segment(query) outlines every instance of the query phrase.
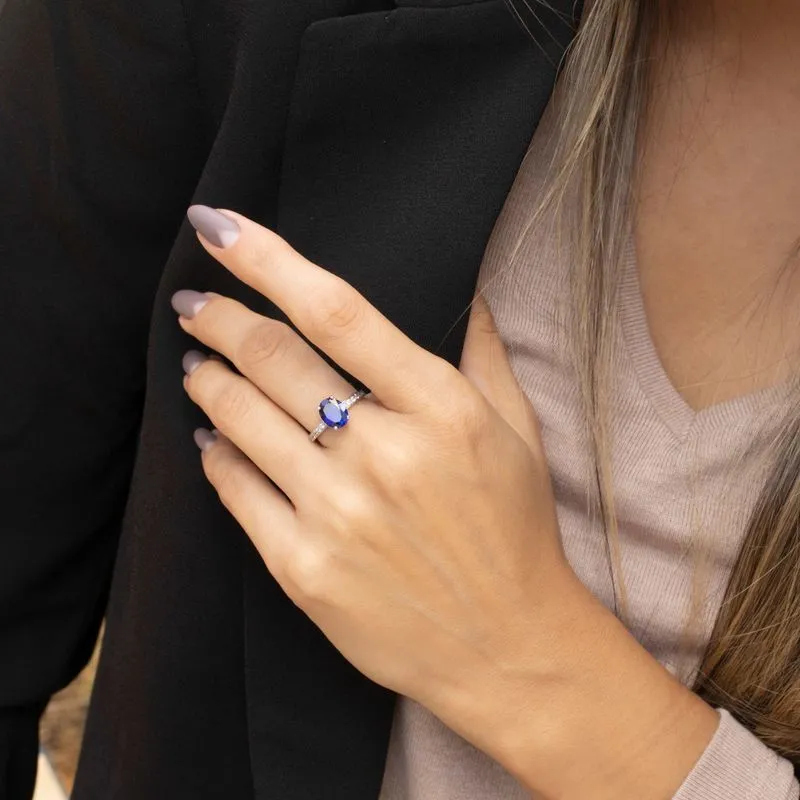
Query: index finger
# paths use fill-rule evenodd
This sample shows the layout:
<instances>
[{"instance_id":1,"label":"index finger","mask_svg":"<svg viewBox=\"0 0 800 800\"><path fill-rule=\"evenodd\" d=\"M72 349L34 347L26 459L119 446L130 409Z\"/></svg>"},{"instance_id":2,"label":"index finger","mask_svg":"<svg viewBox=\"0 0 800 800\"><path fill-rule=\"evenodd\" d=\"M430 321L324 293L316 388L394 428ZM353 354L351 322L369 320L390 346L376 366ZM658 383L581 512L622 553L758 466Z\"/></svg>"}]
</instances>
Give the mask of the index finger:
<instances>
[{"instance_id":1,"label":"index finger","mask_svg":"<svg viewBox=\"0 0 800 800\"><path fill-rule=\"evenodd\" d=\"M216 210L203 206L191 206L187 215L200 235L199 240L208 252L242 281L269 299L281 309L302 334L326 353L345 370L364 384L383 405L398 411L413 411L441 385L447 363L417 345L345 280L306 259L277 234L242 215L227 209Z\"/></svg>"}]
</instances>

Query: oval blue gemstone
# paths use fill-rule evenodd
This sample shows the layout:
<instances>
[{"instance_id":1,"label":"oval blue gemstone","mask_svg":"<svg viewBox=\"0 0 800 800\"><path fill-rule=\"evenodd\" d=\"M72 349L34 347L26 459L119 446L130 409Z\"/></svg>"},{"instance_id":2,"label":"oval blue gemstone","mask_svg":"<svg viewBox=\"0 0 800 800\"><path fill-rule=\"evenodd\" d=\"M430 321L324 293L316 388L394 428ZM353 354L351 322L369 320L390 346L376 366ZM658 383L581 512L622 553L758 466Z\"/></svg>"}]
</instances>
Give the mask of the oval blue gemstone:
<instances>
[{"instance_id":1,"label":"oval blue gemstone","mask_svg":"<svg viewBox=\"0 0 800 800\"><path fill-rule=\"evenodd\" d=\"M320 418L329 426L335 428L341 428L347 423L350 413L339 406L339 401L335 398L329 397L322 401L319 406L319 410Z\"/></svg>"}]
</instances>

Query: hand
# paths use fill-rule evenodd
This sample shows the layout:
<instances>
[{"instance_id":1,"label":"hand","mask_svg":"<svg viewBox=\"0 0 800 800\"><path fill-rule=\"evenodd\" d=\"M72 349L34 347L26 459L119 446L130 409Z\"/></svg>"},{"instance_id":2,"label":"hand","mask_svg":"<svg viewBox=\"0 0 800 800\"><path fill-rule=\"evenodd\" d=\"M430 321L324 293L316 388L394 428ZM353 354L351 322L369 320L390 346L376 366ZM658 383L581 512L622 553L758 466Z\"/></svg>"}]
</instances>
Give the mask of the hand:
<instances>
[{"instance_id":1,"label":"hand","mask_svg":"<svg viewBox=\"0 0 800 800\"><path fill-rule=\"evenodd\" d=\"M236 242L223 249L200 237L207 250L236 276L274 302L306 337L373 392L350 409L351 420L343 430L328 430L313 444L306 435L319 421L317 405L324 396L348 397L354 389L286 324L256 314L234 300L215 294L187 310L185 293L179 293L180 324L186 331L233 362L240 376L218 361L190 359L191 375L185 378L186 390L224 436L203 452L203 469L224 503L255 543L267 567L288 595L319 627L344 656L372 680L440 710L446 697L474 692L476 682L489 686L516 634L544 630L535 620L576 580L564 558L535 413L515 380L486 304L477 302L470 319L461 371L416 345L344 281L306 260L274 233L231 211L224 212L241 229Z\"/></svg>"},{"instance_id":2,"label":"hand","mask_svg":"<svg viewBox=\"0 0 800 800\"><path fill-rule=\"evenodd\" d=\"M197 433L206 476L254 543L279 585L354 666L373 680L428 707L450 727L505 765L532 789L563 797L623 796L616 789L634 786L637 798L649 796L636 781L619 781L608 759L608 733L623 720L621 739L641 740L636 724L620 712L628 690L641 711L643 698L658 697L643 725L647 733L666 707L677 708L676 684L580 583L564 557L536 415L516 381L486 305L479 299L472 308L460 371L416 345L346 282L303 258L276 234L237 214L195 207L191 213L205 249L241 280L274 302L306 338L372 392L350 409L351 421L341 430L326 430L315 443L307 435L318 423L317 405L323 397L347 398L355 389L288 325L256 314L231 298L183 291L172 299L183 329L234 364L240 375L218 360L193 353L184 358L186 390L222 434ZM588 767L598 778L598 792L587 791L584 781L565 781L564 765ZM615 671L599 681L589 664L598 656ZM614 775L606 794L597 768ZM620 698L608 723L608 697ZM683 760L691 766L698 753L691 749ZM676 779L673 768L663 779L665 787ZM643 758L647 780L653 765Z\"/></svg>"}]
</instances>

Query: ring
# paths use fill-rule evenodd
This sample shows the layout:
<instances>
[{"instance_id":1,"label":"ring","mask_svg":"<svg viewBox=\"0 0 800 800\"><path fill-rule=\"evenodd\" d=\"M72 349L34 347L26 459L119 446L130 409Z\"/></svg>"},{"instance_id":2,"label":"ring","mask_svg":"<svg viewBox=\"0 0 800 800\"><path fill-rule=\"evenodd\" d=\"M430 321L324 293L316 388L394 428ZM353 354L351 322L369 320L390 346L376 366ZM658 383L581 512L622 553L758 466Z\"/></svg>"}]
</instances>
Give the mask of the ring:
<instances>
[{"instance_id":1,"label":"ring","mask_svg":"<svg viewBox=\"0 0 800 800\"><path fill-rule=\"evenodd\" d=\"M331 396L322 399L317 407L322 422L309 434L309 440L313 442L328 428L340 429L346 425L349 419L349 408L369 392L362 390L358 390L345 400L341 401Z\"/></svg>"}]
</instances>

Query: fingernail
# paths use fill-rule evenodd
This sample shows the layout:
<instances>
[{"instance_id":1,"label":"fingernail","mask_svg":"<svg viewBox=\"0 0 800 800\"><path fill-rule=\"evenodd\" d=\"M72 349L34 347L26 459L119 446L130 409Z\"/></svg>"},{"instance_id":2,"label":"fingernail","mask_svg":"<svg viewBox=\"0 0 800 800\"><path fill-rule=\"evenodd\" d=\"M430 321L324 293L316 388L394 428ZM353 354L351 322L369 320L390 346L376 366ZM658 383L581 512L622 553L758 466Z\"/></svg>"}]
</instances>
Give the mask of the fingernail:
<instances>
[{"instance_id":1,"label":"fingernail","mask_svg":"<svg viewBox=\"0 0 800 800\"><path fill-rule=\"evenodd\" d=\"M201 352L196 350L190 350L185 353L182 360L182 365L186 375L190 375L203 363L208 360L207 356Z\"/></svg>"},{"instance_id":2,"label":"fingernail","mask_svg":"<svg viewBox=\"0 0 800 800\"><path fill-rule=\"evenodd\" d=\"M187 216L190 222L197 231L216 247L225 248L233 245L238 239L240 232L238 224L233 220L213 208L203 205L191 205L187 211Z\"/></svg>"},{"instance_id":3,"label":"fingernail","mask_svg":"<svg viewBox=\"0 0 800 800\"><path fill-rule=\"evenodd\" d=\"M171 305L176 312L187 319L192 319L203 307L209 300L208 296L203 293L191 290L179 290L172 296Z\"/></svg>"},{"instance_id":4,"label":"fingernail","mask_svg":"<svg viewBox=\"0 0 800 800\"><path fill-rule=\"evenodd\" d=\"M203 428L199 428L194 431L193 437L195 442L202 452L206 452L217 442L217 438L215 434Z\"/></svg>"}]
</instances>

